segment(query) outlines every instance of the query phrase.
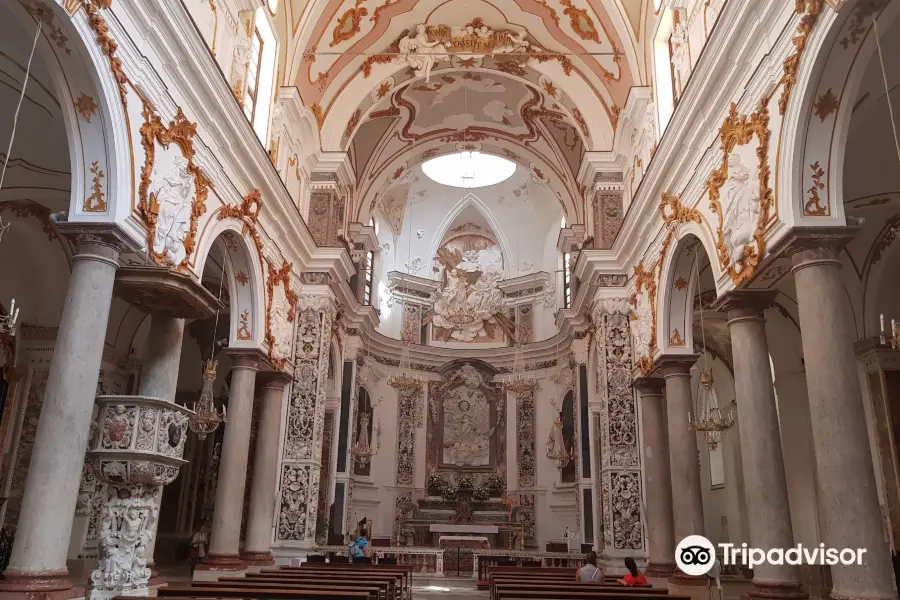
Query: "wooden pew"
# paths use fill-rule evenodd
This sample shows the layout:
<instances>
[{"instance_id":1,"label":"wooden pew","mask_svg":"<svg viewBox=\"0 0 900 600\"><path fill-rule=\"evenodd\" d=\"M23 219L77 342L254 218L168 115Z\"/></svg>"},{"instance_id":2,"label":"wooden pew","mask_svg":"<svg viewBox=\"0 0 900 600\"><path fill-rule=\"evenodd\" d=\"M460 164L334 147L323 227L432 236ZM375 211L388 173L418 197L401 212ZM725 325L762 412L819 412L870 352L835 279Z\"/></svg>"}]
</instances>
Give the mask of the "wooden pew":
<instances>
[{"instance_id":1,"label":"wooden pew","mask_svg":"<svg viewBox=\"0 0 900 600\"><path fill-rule=\"evenodd\" d=\"M219 581L225 581L231 584L235 582L244 582L257 584L280 585L290 585L294 583L317 583L326 586L335 583L336 577L334 573L311 572L307 573L266 574L247 573L246 577L234 578L220 578ZM386 600L396 600L402 591L394 576L390 574L380 576L376 574L360 573L347 573L338 579L339 583L347 583L351 585L373 585L379 588L380 596Z\"/></svg>"},{"instance_id":2,"label":"wooden pew","mask_svg":"<svg viewBox=\"0 0 900 600\"><path fill-rule=\"evenodd\" d=\"M582 590L588 587L593 591L620 596L624 598L655 598L659 600L668 600L668 591L664 588L639 588L627 587L616 584L580 583L573 581L560 582L495 580L491 582L490 593L491 598L498 599L500 590L508 591L536 590L551 593L558 590Z\"/></svg>"},{"instance_id":3,"label":"wooden pew","mask_svg":"<svg viewBox=\"0 0 900 600\"><path fill-rule=\"evenodd\" d=\"M549 580L524 576L520 578L493 577L488 584L493 598L495 586L502 585L508 588L517 587L524 589L554 589L563 587L591 585L597 587L601 587L612 592L619 591L630 596L635 595L665 596L669 591L665 588L656 588L649 586L640 586L626 587L613 582L606 581L588 584L577 582L573 578L564 580Z\"/></svg>"},{"instance_id":4,"label":"wooden pew","mask_svg":"<svg viewBox=\"0 0 900 600\"><path fill-rule=\"evenodd\" d=\"M412 596L411 592L413 567L406 565L390 565L347 563L334 563L318 564L303 563L297 567L282 567L277 570L286 572L315 569L356 570L370 570L387 573L400 573L403 577L403 590L407 600L411 600ZM269 569L263 569L263 572L273 571Z\"/></svg>"},{"instance_id":5,"label":"wooden pew","mask_svg":"<svg viewBox=\"0 0 900 600\"><path fill-rule=\"evenodd\" d=\"M611 590L604 589L606 586L595 586L591 584L577 584L570 587L560 588L549 590L539 590L507 589L502 586L498 586L496 600L659 600L663 599L670 600L690 600L690 596L684 595L658 595L623 592L621 589Z\"/></svg>"},{"instance_id":6,"label":"wooden pew","mask_svg":"<svg viewBox=\"0 0 900 600\"><path fill-rule=\"evenodd\" d=\"M365 565L356 564L352 565L340 563L336 565L316 563L303 568L293 567L285 567L277 569L262 569L257 576L272 576L294 578L313 577L313 576L334 578L339 577L350 577L354 580L360 577L384 579L392 583L396 590L395 595L399 598L406 594L407 599L411 597L411 581L409 568L404 566L391 566Z\"/></svg>"},{"instance_id":7,"label":"wooden pew","mask_svg":"<svg viewBox=\"0 0 900 600\"><path fill-rule=\"evenodd\" d=\"M320 590L363 591L367 592L372 600L385 600L385 588L372 583L358 583L350 581L333 581L275 582L235 581L242 578L224 578L217 581L204 582L200 581L191 583L193 587L202 588L214 588L223 586L245 590L251 595L260 590L277 590L281 589L294 590Z\"/></svg>"},{"instance_id":8,"label":"wooden pew","mask_svg":"<svg viewBox=\"0 0 900 600\"><path fill-rule=\"evenodd\" d=\"M372 594L364 590L345 590L316 588L304 589L270 588L255 589L225 586L166 585L157 590L157 596L163 598L201 598L205 600L212 598L229 599L237 598L254 600L267 599L290 600L372 600Z\"/></svg>"}]
</instances>

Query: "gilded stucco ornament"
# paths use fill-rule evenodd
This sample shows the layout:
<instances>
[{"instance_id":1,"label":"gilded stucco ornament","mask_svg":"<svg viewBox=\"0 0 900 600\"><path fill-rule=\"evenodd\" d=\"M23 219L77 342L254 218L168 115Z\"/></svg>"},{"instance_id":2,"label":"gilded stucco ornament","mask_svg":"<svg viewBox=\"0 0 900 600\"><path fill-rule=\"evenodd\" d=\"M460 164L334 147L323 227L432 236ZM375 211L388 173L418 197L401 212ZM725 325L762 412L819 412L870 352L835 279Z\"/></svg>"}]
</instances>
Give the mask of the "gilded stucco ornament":
<instances>
[{"instance_id":1,"label":"gilded stucco ornament","mask_svg":"<svg viewBox=\"0 0 900 600\"><path fill-rule=\"evenodd\" d=\"M768 156L769 132L768 98L762 98L758 110L746 116L738 115L736 104L732 103L729 113L720 129L722 160L721 166L714 170L707 183L711 211L719 217L716 232L716 248L720 266L728 273L734 285L739 285L751 277L766 249L765 230L774 202L773 192L769 185L770 170ZM757 181L753 181L750 170L743 162L737 148L748 144L755 139L758 144L755 154L758 160Z\"/></svg>"},{"instance_id":2,"label":"gilded stucco ornament","mask_svg":"<svg viewBox=\"0 0 900 600\"><path fill-rule=\"evenodd\" d=\"M294 317L297 301L297 294L291 290L290 284L292 263L284 262L281 268L276 268L271 262L267 262L268 271L267 286L268 305L266 310L267 318L265 339L269 346L269 357L276 369L283 370L291 357Z\"/></svg>"},{"instance_id":3,"label":"gilded stucco ornament","mask_svg":"<svg viewBox=\"0 0 900 600\"><path fill-rule=\"evenodd\" d=\"M198 219L205 213L209 181L202 171L194 162L195 151L193 139L196 134L196 124L188 121L179 107L175 119L165 126L150 104L145 101L142 115L145 121L140 130L141 140L145 153L145 160L141 170L138 211L147 226L147 242L149 255L160 265L172 265L184 271L196 245ZM157 144L166 150L174 143L180 151L181 156L176 155L164 169L157 164Z\"/></svg>"}]
</instances>

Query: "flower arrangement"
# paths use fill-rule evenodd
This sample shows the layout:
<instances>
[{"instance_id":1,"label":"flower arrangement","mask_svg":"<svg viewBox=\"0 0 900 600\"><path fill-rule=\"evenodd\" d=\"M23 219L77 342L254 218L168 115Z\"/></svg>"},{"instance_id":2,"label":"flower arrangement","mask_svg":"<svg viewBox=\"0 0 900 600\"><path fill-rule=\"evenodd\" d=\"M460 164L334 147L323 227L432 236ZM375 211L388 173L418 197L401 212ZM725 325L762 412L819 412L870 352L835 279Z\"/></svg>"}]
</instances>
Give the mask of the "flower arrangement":
<instances>
[{"instance_id":1,"label":"flower arrangement","mask_svg":"<svg viewBox=\"0 0 900 600\"><path fill-rule=\"evenodd\" d=\"M478 486L473 490L472 495L473 500L477 502L485 502L489 500L491 496L491 491L488 487L482 486Z\"/></svg>"},{"instance_id":2,"label":"flower arrangement","mask_svg":"<svg viewBox=\"0 0 900 600\"><path fill-rule=\"evenodd\" d=\"M454 501L458 498L459 488L455 485L451 483L446 483L443 487L440 494L442 499L446 501Z\"/></svg>"},{"instance_id":3,"label":"flower arrangement","mask_svg":"<svg viewBox=\"0 0 900 600\"><path fill-rule=\"evenodd\" d=\"M464 474L459 477L458 481L458 485L459 489L470 490L474 488L474 482L472 476L468 474Z\"/></svg>"},{"instance_id":4,"label":"flower arrangement","mask_svg":"<svg viewBox=\"0 0 900 600\"><path fill-rule=\"evenodd\" d=\"M436 473L431 473L426 480L426 487L429 495L441 495L447 483L444 477Z\"/></svg>"},{"instance_id":5,"label":"flower arrangement","mask_svg":"<svg viewBox=\"0 0 900 600\"><path fill-rule=\"evenodd\" d=\"M498 474L493 474L486 479L485 485L490 491L498 495L503 491L505 487L505 483L502 477Z\"/></svg>"}]
</instances>

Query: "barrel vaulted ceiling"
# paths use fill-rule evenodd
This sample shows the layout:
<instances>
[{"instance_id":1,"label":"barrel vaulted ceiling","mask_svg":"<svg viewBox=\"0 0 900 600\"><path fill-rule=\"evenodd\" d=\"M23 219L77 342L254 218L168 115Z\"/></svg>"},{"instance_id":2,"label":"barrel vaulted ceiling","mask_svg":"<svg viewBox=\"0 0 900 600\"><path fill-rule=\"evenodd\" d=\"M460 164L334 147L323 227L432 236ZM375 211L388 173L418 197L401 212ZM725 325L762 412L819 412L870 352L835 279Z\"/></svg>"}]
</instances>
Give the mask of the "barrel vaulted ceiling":
<instances>
[{"instance_id":1,"label":"barrel vaulted ceiling","mask_svg":"<svg viewBox=\"0 0 900 600\"><path fill-rule=\"evenodd\" d=\"M290 0L293 42L288 55L288 76L318 121L322 151L347 151L356 175L357 217L366 217L373 195L382 192L422 160L466 147L503 154L532 170L535 180L554 189L569 215L580 213L574 198L582 196L576 177L584 152L612 150L619 114L633 86L644 85L641 25L651 2L644 0ZM435 64L428 81L397 58L399 39L416 34L418 24L426 24L431 38L442 25L446 31L484 27L522 37L528 42L528 52L479 56L463 51Z\"/></svg>"}]
</instances>

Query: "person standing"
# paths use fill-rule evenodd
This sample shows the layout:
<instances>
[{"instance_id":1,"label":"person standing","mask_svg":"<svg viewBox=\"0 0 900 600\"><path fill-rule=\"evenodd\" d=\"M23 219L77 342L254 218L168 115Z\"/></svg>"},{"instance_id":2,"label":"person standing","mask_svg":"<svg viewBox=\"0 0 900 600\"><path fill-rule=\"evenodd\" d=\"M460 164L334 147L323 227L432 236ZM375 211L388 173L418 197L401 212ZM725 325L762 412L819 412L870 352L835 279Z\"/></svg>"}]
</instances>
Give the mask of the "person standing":
<instances>
[{"instance_id":1,"label":"person standing","mask_svg":"<svg viewBox=\"0 0 900 600\"><path fill-rule=\"evenodd\" d=\"M192 577L196 567L206 556L206 552L209 541L210 526L208 522L204 521L200 527L193 535L190 542L191 549L190 550L191 575Z\"/></svg>"}]
</instances>

